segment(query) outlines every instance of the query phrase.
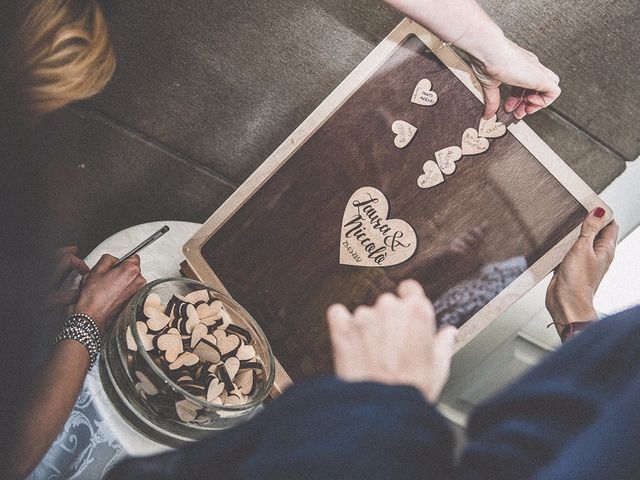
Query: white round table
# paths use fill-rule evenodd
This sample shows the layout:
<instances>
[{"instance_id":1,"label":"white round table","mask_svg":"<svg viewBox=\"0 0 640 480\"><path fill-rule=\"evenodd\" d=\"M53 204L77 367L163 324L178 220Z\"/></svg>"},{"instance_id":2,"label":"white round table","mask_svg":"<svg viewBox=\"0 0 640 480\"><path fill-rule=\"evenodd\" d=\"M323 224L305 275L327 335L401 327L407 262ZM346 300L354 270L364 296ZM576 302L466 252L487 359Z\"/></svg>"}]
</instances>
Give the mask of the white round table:
<instances>
[{"instance_id":1,"label":"white round table","mask_svg":"<svg viewBox=\"0 0 640 480\"><path fill-rule=\"evenodd\" d=\"M103 389L96 364L88 374L75 406L62 431L41 462L28 478L33 480L74 479L99 479L122 458L129 456L147 456L165 451L170 448L155 442L144 436L128 424L114 408ZM164 225L168 225L171 229L164 236L140 252L142 274L148 282L161 278L179 277L180 264L184 259L181 246L200 228L200 224L174 221L141 224L116 233L97 246L84 260L92 267L105 252L118 257L125 254L139 243Z\"/></svg>"}]
</instances>

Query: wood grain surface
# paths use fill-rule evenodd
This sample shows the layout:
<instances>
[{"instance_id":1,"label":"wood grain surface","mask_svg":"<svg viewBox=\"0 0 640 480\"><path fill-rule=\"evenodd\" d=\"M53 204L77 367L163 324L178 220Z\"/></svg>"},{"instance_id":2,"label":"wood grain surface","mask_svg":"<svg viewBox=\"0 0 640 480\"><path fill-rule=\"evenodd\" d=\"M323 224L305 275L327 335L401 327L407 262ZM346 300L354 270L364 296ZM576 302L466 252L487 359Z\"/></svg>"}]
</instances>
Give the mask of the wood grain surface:
<instances>
[{"instance_id":1,"label":"wood grain surface","mask_svg":"<svg viewBox=\"0 0 640 480\"><path fill-rule=\"evenodd\" d=\"M434 300L490 263L521 257L530 265L579 225L586 210L509 132L504 138L492 139L488 152L462 158L444 183L429 189L420 189L416 183L425 161L434 158L434 151L460 143L462 134L469 127L478 128L483 104L413 35L392 52L383 65L366 81L202 247L202 255L232 296L253 314L267 334L277 358L294 381L304 376L331 372L331 351L323 312L331 303L340 302L351 308L374 300L378 293L392 289L403 278L417 278ZM417 233L418 243L414 256L402 264L385 268L366 268L339 264L340 234L344 209L352 193L367 185L382 191L389 201L389 216L407 221ZM440 100L432 107L422 107L409 102L414 88L421 78L429 78ZM396 149L391 124L400 118L419 128L409 147ZM463 254L451 251L457 237L478 226L484 227L483 243ZM502 114L498 120L508 123L511 118Z\"/></svg>"}]
</instances>

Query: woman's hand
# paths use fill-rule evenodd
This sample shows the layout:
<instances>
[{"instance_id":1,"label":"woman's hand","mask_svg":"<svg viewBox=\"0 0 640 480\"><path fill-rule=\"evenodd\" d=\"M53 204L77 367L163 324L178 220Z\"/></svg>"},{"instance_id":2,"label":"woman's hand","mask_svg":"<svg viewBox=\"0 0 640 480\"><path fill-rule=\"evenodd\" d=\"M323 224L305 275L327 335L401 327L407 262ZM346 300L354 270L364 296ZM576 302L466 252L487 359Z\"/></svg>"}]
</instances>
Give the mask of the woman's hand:
<instances>
[{"instance_id":1,"label":"woman's hand","mask_svg":"<svg viewBox=\"0 0 640 480\"><path fill-rule=\"evenodd\" d=\"M67 306L73 304L78 298L80 290L76 289L63 290L62 287L67 276L74 270L82 275L87 274L90 270L84 261L77 257L78 246L68 246L55 251L56 264L51 278L49 284L49 291L46 304L50 308Z\"/></svg>"},{"instance_id":2,"label":"woman's hand","mask_svg":"<svg viewBox=\"0 0 640 480\"><path fill-rule=\"evenodd\" d=\"M519 46L503 36L497 45L493 42L489 43L490 49L481 49L476 57L472 52L472 67L478 79L482 85L485 99L485 109L483 117L488 118L496 114L500 103L500 85L505 84L511 86L510 94L503 105L506 113L512 113L516 119L522 119L525 115L534 113L542 108L549 106L561 93L558 75L543 65L535 54Z\"/></svg>"},{"instance_id":3,"label":"woman's hand","mask_svg":"<svg viewBox=\"0 0 640 480\"><path fill-rule=\"evenodd\" d=\"M346 381L358 382L369 381L390 384L401 384L416 387L430 402L436 402L448 378L451 359L457 330L453 327L446 327L436 332L435 314L432 305L419 283L413 280L402 281L398 288L398 295L387 293L380 296L373 307L360 306L351 314L345 306L340 304L333 305L328 309L327 316L332 344L336 376Z\"/></svg>"},{"instance_id":4,"label":"woman's hand","mask_svg":"<svg viewBox=\"0 0 640 480\"><path fill-rule=\"evenodd\" d=\"M125 261L116 267L111 268L118 259L107 254L102 256L90 272L85 276L79 297L75 307L75 312L87 314L93 318L101 332L105 331L110 322L115 318L125 304L146 282L140 272L140 259L137 255Z\"/></svg>"},{"instance_id":5,"label":"woman's hand","mask_svg":"<svg viewBox=\"0 0 640 480\"><path fill-rule=\"evenodd\" d=\"M485 104L484 118L490 118L497 112L500 102L499 85L504 84L511 86L511 93L505 102L504 109L507 113L514 112L515 118L519 119L549 105L560 95L559 78L556 74L541 64L536 56L509 40L475 0L448 0L444 2L437 0L384 0L390 5L434 33L445 42L450 43L472 56L472 66L484 90Z\"/></svg>"},{"instance_id":6,"label":"woman's hand","mask_svg":"<svg viewBox=\"0 0 640 480\"><path fill-rule=\"evenodd\" d=\"M619 228L615 220L605 226L604 216L605 210L599 207L588 214L582 225L580 236L555 271L546 295L546 305L559 331L568 323L589 321L598 318L592 303L597 289L603 277L607 271L614 257Z\"/></svg>"}]
</instances>

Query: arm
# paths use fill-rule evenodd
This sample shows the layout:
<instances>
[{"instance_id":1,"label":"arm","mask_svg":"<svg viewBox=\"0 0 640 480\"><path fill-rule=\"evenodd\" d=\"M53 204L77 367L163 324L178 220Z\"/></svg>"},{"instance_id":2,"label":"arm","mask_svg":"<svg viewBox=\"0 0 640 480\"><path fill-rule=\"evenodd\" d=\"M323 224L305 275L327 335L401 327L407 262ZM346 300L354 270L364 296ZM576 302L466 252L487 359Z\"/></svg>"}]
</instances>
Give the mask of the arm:
<instances>
[{"instance_id":1,"label":"arm","mask_svg":"<svg viewBox=\"0 0 640 480\"><path fill-rule=\"evenodd\" d=\"M469 54L472 58L472 67L483 88L485 103L484 117L488 118L497 113L500 100L499 86L503 83L512 86L511 93L504 103L504 110L519 119L551 104L560 95L559 77L539 62L534 54L520 47L505 37L502 31L474 0L448 0L444 2L440 0L385 0L388 4L434 33L444 41L453 45Z\"/></svg>"},{"instance_id":2,"label":"arm","mask_svg":"<svg viewBox=\"0 0 640 480\"><path fill-rule=\"evenodd\" d=\"M546 305L560 334L569 323L587 322L597 319L597 315L593 305L594 296L601 281L612 262L614 257L619 228L615 220L606 225L604 217L605 211L601 208L596 208L588 214L583 223L580 235L561 263L556 269L547 291L546 300Z\"/></svg>"},{"instance_id":3,"label":"arm","mask_svg":"<svg viewBox=\"0 0 640 480\"><path fill-rule=\"evenodd\" d=\"M85 378L90 362L88 351L82 344L73 340L64 340L55 345L49 358L35 382L33 390L23 412L12 456L14 462L11 466L11 478L22 478L30 473L52 444L68 417L74 405ZM140 274L139 257L134 257L114 269L110 267L117 259L105 254L85 278L84 285L79 293L71 294L57 291L49 296L55 305L60 305L64 298L78 298L74 312L87 314L93 318L102 335L124 304L145 282ZM67 252L60 263L84 271L83 262L72 254ZM64 278L65 268L59 268L60 277Z\"/></svg>"}]
</instances>

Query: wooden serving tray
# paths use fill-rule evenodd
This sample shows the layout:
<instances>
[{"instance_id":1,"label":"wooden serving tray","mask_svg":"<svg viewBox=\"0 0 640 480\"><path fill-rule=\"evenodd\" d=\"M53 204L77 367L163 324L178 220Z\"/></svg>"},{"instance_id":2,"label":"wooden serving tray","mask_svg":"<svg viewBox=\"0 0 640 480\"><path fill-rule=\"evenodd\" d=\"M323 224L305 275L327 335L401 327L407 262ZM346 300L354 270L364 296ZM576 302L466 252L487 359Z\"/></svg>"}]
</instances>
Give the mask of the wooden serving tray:
<instances>
[{"instance_id":1,"label":"wooden serving tray","mask_svg":"<svg viewBox=\"0 0 640 480\"><path fill-rule=\"evenodd\" d=\"M446 176L444 183L425 190L417 186L423 163L444 147L461 144L461 135L469 127L477 128L483 110L482 91L468 66L445 43L412 21L405 18L203 225L200 231L184 246L185 270L198 279L226 291L251 312L267 334L279 363L275 389L282 390L292 379L331 372L331 350L324 316L327 306L337 301L351 308L374 299L379 292L391 290L404 278L417 278L443 312L438 319L455 318L460 327L457 352L559 263L579 232L579 226L587 211L598 205L605 207L609 220L613 214L594 193L524 122L512 123L512 117L502 112L497 119L509 126L505 137L490 140L490 148L482 154L462 157L452 175ZM415 254L395 266L367 267L340 264L342 216L352 194L365 185L383 192L389 203L389 217L400 218L413 227L417 240ZM428 77L440 100L428 108L409 102L415 86L420 79ZM451 253L456 238L473 227L484 227L484 242L469 252ZM405 120L419 129L410 144L401 150L394 145L393 121ZM473 309L465 298L465 291L482 304ZM507 269L502 285L495 280L495 270ZM513 265L523 266L514 275Z\"/></svg>"}]
</instances>

